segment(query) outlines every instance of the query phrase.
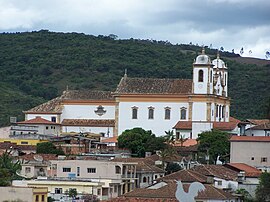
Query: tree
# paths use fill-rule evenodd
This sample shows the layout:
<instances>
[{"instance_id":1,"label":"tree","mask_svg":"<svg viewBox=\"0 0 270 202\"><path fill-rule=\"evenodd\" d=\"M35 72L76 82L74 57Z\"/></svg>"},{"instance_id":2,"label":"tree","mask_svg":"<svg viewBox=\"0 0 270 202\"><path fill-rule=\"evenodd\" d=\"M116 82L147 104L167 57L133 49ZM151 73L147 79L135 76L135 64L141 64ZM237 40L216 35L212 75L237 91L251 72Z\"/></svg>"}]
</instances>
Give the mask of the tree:
<instances>
[{"instance_id":1,"label":"tree","mask_svg":"<svg viewBox=\"0 0 270 202\"><path fill-rule=\"evenodd\" d=\"M244 202L253 202L252 197L248 191L242 188L241 189L237 189L235 193L237 194L241 194L243 196L241 197Z\"/></svg>"},{"instance_id":2,"label":"tree","mask_svg":"<svg viewBox=\"0 0 270 202\"><path fill-rule=\"evenodd\" d=\"M176 172L182 169L182 168L179 164L171 162L167 164L165 171L166 171L166 175Z\"/></svg>"},{"instance_id":3,"label":"tree","mask_svg":"<svg viewBox=\"0 0 270 202\"><path fill-rule=\"evenodd\" d=\"M63 155L65 154L62 149L57 149L53 143L51 142L45 142L41 143L38 143L37 145L36 152L40 154L52 154Z\"/></svg>"},{"instance_id":4,"label":"tree","mask_svg":"<svg viewBox=\"0 0 270 202\"><path fill-rule=\"evenodd\" d=\"M218 156L222 156L221 157L226 155L229 154L230 150L229 134L218 130L213 130L211 131L207 131L200 134L199 134L197 139L199 142L199 144L198 151L205 154L209 154L209 162L213 164L216 160Z\"/></svg>"},{"instance_id":5,"label":"tree","mask_svg":"<svg viewBox=\"0 0 270 202\"><path fill-rule=\"evenodd\" d=\"M139 157L143 157L145 156L145 152L154 152L154 151L163 149L165 147L164 140L162 137L156 137L151 131L147 131L141 128L132 128L134 129L129 129L124 131L118 138L118 147L121 148L126 148L131 150L132 154L134 154Z\"/></svg>"},{"instance_id":6,"label":"tree","mask_svg":"<svg viewBox=\"0 0 270 202\"><path fill-rule=\"evenodd\" d=\"M8 186L11 184L12 180L20 179L22 178L17 175L17 171L20 171L21 169L20 161L16 160L18 161L14 162L12 157L11 155L11 151L5 151L0 157L0 186Z\"/></svg>"},{"instance_id":7,"label":"tree","mask_svg":"<svg viewBox=\"0 0 270 202\"><path fill-rule=\"evenodd\" d=\"M77 194L78 194L76 189L72 188L70 189L69 189L68 193L69 197L73 198L72 199L76 198Z\"/></svg>"},{"instance_id":8,"label":"tree","mask_svg":"<svg viewBox=\"0 0 270 202\"><path fill-rule=\"evenodd\" d=\"M263 173L262 173L259 179L260 181L258 187L257 185L256 194L256 200L262 202L270 201L270 173L265 172Z\"/></svg>"}]
</instances>

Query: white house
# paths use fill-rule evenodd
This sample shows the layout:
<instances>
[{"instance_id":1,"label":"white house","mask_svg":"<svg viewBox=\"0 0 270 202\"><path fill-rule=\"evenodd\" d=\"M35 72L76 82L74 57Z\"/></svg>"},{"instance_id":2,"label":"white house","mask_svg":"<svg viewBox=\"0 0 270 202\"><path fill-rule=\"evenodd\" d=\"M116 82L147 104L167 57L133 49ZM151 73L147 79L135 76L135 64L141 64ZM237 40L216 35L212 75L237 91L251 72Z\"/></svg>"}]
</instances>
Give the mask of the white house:
<instances>
[{"instance_id":1,"label":"white house","mask_svg":"<svg viewBox=\"0 0 270 202\"><path fill-rule=\"evenodd\" d=\"M217 122L221 125L230 123L230 99L228 96L228 74L227 67L224 62L220 59L218 54L216 59L211 62L210 57L206 55L204 49L201 54L194 60L193 67L193 79L166 79L144 78L130 78L125 73L114 92L78 90L65 90L62 95L45 103L24 112L26 120L34 119L37 115L45 119L61 124L61 132L84 132L101 133L104 137L119 136L124 130L136 127L141 127L152 132L158 136L164 135L164 131L171 130L178 122L191 125L188 130L180 128L176 128L180 134L190 138L196 138L200 132L212 129Z\"/></svg>"}]
</instances>

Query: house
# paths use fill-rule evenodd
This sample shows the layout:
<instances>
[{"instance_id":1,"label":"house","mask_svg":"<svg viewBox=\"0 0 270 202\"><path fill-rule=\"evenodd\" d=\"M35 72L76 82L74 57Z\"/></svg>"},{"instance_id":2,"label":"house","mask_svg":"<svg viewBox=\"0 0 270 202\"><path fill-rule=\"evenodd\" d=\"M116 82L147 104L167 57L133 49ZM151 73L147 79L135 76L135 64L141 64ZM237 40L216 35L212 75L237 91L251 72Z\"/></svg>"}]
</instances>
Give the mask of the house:
<instances>
[{"instance_id":1,"label":"house","mask_svg":"<svg viewBox=\"0 0 270 202\"><path fill-rule=\"evenodd\" d=\"M36 153L36 146L32 145L17 145L16 143L4 142L0 142L0 154L4 153L6 151L11 152L11 155L14 156L22 155L23 154Z\"/></svg>"},{"instance_id":2,"label":"house","mask_svg":"<svg viewBox=\"0 0 270 202\"><path fill-rule=\"evenodd\" d=\"M135 162L137 163L136 168L136 182L135 187L138 188L143 188L153 184L155 181L157 179L164 176L165 175L165 171L162 169L156 166L154 161L149 158L120 158L122 159L117 158L112 161L114 161L119 162L117 161L124 162Z\"/></svg>"},{"instance_id":3,"label":"house","mask_svg":"<svg viewBox=\"0 0 270 202\"><path fill-rule=\"evenodd\" d=\"M248 119L238 124L241 132L240 131L240 135L255 136L270 136L270 119Z\"/></svg>"},{"instance_id":4,"label":"house","mask_svg":"<svg viewBox=\"0 0 270 202\"><path fill-rule=\"evenodd\" d=\"M261 170L270 171L270 137L268 136L232 136L230 140L230 163L244 163L248 165L252 166Z\"/></svg>"},{"instance_id":5,"label":"house","mask_svg":"<svg viewBox=\"0 0 270 202\"><path fill-rule=\"evenodd\" d=\"M22 187L10 186L8 187L1 187L0 191L1 201L18 201L37 202L47 202L48 192L48 191L47 187Z\"/></svg>"},{"instance_id":6,"label":"house","mask_svg":"<svg viewBox=\"0 0 270 202\"><path fill-rule=\"evenodd\" d=\"M243 163L227 163L229 164L225 164L224 166L230 169L238 172L238 188L240 189L242 188L248 191L253 198L255 198L255 193L256 189L259 184L259 178L262 172L261 170L257 169L256 168Z\"/></svg>"},{"instance_id":7,"label":"house","mask_svg":"<svg viewBox=\"0 0 270 202\"><path fill-rule=\"evenodd\" d=\"M185 135L186 138L195 139L200 132L210 130L215 127L220 127L225 129L232 133L236 132L230 123L235 121L230 116L230 99L228 96L228 69L218 54L216 59L212 61L203 49L201 54L196 57L193 64L193 79L132 78L125 73L114 92L81 90L67 90L60 96L24 112L26 121L34 119L39 116L46 120L60 124L60 133L69 132L90 132L100 134L105 137L111 137L120 135L124 130L136 127L141 127L152 132L158 136L164 135L164 131L170 130L179 123L180 127L175 127L179 135ZM188 125L188 127L182 127L181 124Z\"/></svg>"},{"instance_id":8,"label":"house","mask_svg":"<svg viewBox=\"0 0 270 202\"><path fill-rule=\"evenodd\" d=\"M136 189L133 191L125 194L121 197L111 200L109 201L114 202L154 202L158 201L167 202L180 202L176 199L175 194L177 189L177 185L175 181L173 180L164 180L146 188L142 188ZM199 192L198 196L195 197L195 200L199 202L199 201L214 202L225 202L229 201L231 202L235 202L239 201L237 197L232 195L231 193L225 191L214 187L208 184L204 184L204 185L206 189L203 191ZM190 184L188 183L183 183L183 187L185 192L187 193L190 186Z\"/></svg>"}]
</instances>

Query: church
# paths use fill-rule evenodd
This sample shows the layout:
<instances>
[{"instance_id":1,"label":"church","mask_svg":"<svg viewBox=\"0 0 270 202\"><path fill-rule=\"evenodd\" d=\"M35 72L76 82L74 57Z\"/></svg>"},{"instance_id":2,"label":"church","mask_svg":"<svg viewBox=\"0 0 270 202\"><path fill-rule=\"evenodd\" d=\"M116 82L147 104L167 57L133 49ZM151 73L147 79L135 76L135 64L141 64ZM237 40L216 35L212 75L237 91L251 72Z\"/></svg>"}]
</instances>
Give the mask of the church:
<instances>
[{"instance_id":1,"label":"church","mask_svg":"<svg viewBox=\"0 0 270 202\"><path fill-rule=\"evenodd\" d=\"M37 119L42 119L50 122L59 124L60 128L59 134L75 132L80 132L84 133L88 132L101 134L105 137L119 136L124 130L136 127L140 127L146 130L150 130L157 136L161 136L165 135L165 131L171 130L175 130L177 139L182 135L186 138L196 139L199 133L215 128L233 133L236 133L238 120L230 117L230 99L228 96L228 70L226 65L217 53L217 58L212 61L203 48L201 54L196 57L193 64L193 79L169 79L165 78L161 79L151 78L131 78L126 74L123 76L114 92L102 91L76 90L66 90L58 97L24 112L25 114L25 121L20 124L30 122L34 124Z\"/></svg>"}]
</instances>

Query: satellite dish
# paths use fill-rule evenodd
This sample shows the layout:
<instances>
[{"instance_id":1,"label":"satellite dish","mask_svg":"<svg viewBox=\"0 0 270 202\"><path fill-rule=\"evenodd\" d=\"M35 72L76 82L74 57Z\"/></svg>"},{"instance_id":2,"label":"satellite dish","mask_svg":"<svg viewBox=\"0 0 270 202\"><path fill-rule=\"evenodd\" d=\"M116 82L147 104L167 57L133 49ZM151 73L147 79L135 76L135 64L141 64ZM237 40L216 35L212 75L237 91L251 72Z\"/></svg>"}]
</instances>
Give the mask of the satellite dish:
<instances>
[{"instance_id":1,"label":"satellite dish","mask_svg":"<svg viewBox=\"0 0 270 202\"><path fill-rule=\"evenodd\" d=\"M34 157L34 161L35 160L39 162L42 162L43 161L43 157L39 155L34 155L33 159Z\"/></svg>"}]
</instances>

